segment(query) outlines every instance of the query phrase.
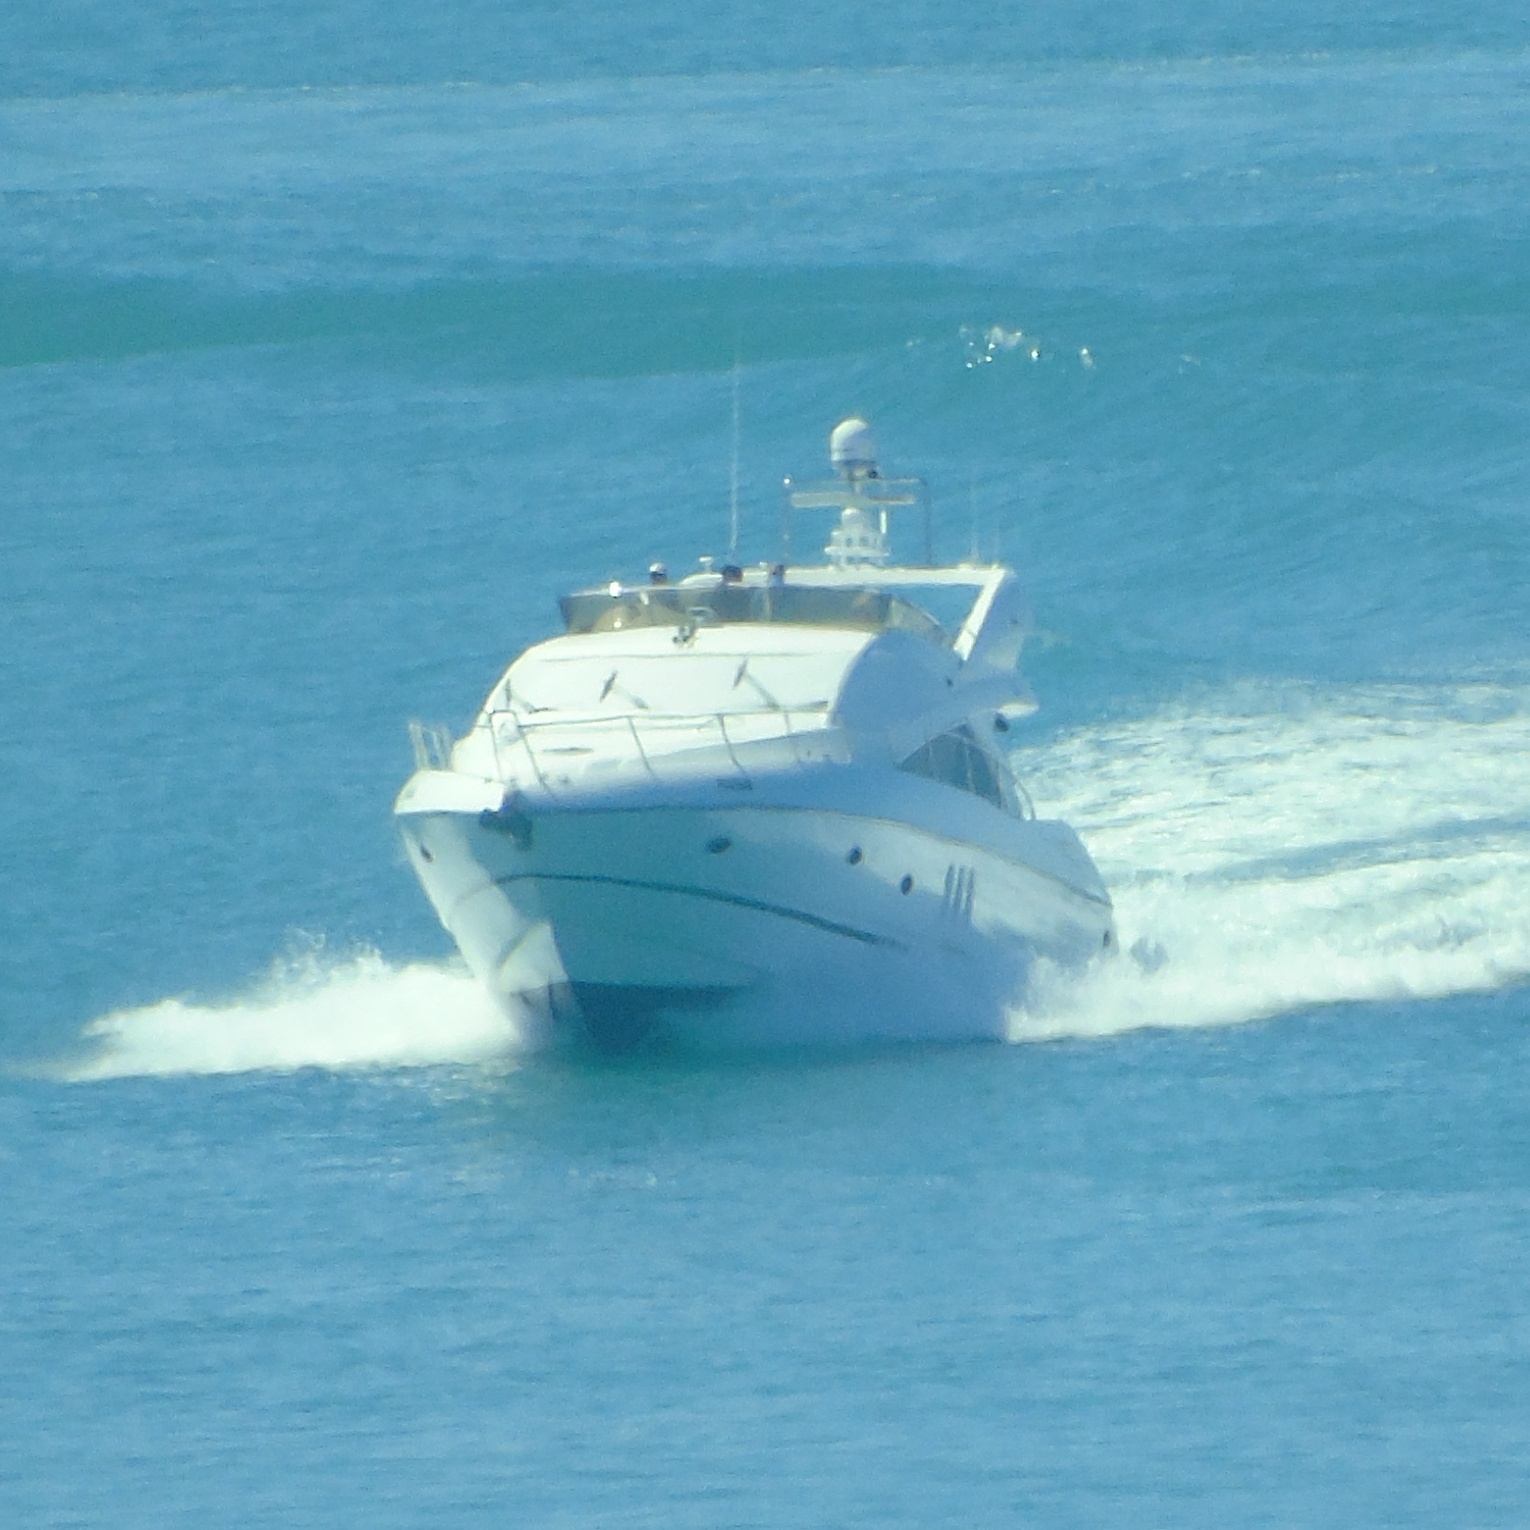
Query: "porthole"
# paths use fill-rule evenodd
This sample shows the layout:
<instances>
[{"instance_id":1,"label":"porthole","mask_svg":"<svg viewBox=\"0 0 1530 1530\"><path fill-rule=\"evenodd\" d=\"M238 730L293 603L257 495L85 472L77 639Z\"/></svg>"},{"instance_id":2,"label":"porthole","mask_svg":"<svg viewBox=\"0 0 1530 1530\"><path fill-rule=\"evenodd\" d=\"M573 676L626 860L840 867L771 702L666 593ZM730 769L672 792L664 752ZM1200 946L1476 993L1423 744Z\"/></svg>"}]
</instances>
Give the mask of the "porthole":
<instances>
[{"instance_id":1,"label":"porthole","mask_svg":"<svg viewBox=\"0 0 1530 1530\"><path fill-rule=\"evenodd\" d=\"M1111 932L1107 929L1103 935L1103 946L1108 949L1112 943Z\"/></svg>"},{"instance_id":2,"label":"porthole","mask_svg":"<svg viewBox=\"0 0 1530 1530\"><path fill-rule=\"evenodd\" d=\"M901 879L900 886L900 891L906 895L912 891L914 884L914 880L912 875L907 874Z\"/></svg>"},{"instance_id":3,"label":"porthole","mask_svg":"<svg viewBox=\"0 0 1530 1530\"><path fill-rule=\"evenodd\" d=\"M854 846L849 851L846 856L847 863L853 866L860 864L863 859L863 852L859 846Z\"/></svg>"},{"instance_id":4,"label":"porthole","mask_svg":"<svg viewBox=\"0 0 1530 1530\"><path fill-rule=\"evenodd\" d=\"M434 858L433 854L423 842L419 842L417 846L418 851L421 857L425 862L429 863L433 862Z\"/></svg>"},{"instance_id":5,"label":"porthole","mask_svg":"<svg viewBox=\"0 0 1530 1530\"><path fill-rule=\"evenodd\" d=\"M717 836L708 841L705 848L709 853L720 854L729 850L733 844L731 838L726 836Z\"/></svg>"}]
</instances>

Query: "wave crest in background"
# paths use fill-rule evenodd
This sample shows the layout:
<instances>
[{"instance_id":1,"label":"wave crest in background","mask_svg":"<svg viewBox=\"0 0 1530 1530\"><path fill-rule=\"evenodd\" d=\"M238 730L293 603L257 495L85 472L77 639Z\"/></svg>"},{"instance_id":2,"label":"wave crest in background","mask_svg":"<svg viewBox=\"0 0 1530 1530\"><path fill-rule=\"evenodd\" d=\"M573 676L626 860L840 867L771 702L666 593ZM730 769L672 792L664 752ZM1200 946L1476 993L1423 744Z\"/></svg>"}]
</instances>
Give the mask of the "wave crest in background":
<instances>
[{"instance_id":1,"label":"wave crest in background","mask_svg":"<svg viewBox=\"0 0 1530 1530\"><path fill-rule=\"evenodd\" d=\"M464 970L433 964L392 965L372 951L327 964L316 952L280 963L257 992L219 1004L171 998L149 1006L107 1014L85 1028L86 1053L60 1070L67 1081L84 1082L133 1077L320 1069L348 1070L453 1064L479 1065L502 1060L516 1052L521 1038L514 1024Z\"/></svg>"},{"instance_id":2,"label":"wave crest in background","mask_svg":"<svg viewBox=\"0 0 1530 1530\"><path fill-rule=\"evenodd\" d=\"M1302 689L1241 687L1199 706L1069 735L1021 762L1043 812L1069 820L1088 842L1115 899L1123 958L1098 964L1082 980L1043 966L1010 1018L1012 1040L1108 1035L1139 1028L1230 1024L1324 1003L1422 998L1502 987L1530 975L1530 692L1509 686L1360 688L1320 697Z\"/></svg>"},{"instance_id":3,"label":"wave crest in background","mask_svg":"<svg viewBox=\"0 0 1530 1530\"><path fill-rule=\"evenodd\" d=\"M380 346L386 355L438 358L455 366L480 366L498 378L626 377L726 369L740 352L757 362L813 359L902 344L930 327L956 329L959 316L1003 300L1004 284L928 266L904 265L673 272L611 271L575 265L400 285L304 285L285 291L220 290L179 276L106 278L8 269L0 263L0 368L225 348L334 342Z\"/></svg>"}]
</instances>

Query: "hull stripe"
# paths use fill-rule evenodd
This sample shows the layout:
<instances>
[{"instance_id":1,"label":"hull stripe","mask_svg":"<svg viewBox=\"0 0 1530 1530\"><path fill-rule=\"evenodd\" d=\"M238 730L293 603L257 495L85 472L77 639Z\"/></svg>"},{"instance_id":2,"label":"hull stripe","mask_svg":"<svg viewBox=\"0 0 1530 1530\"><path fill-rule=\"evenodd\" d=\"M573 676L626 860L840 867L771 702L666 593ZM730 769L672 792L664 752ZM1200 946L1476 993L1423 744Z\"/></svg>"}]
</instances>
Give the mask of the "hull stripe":
<instances>
[{"instance_id":1,"label":"hull stripe","mask_svg":"<svg viewBox=\"0 0 1530 1530\"><path fill-rule=\"evenodd\" d=\"M539 873L520 873L494 878L495 886L504 886L523 881L591 884L644 891L674 894L726 904L787 919L866 944L900 950L907 949L900 941L829 920L804 911L739 895L690 886L607 876Z\"/></svg>"},{"instance_id":2,"label":"hull stripe","mask_svg":"<svg viewBox=\"0 0 1530 1530\"><path fill-rule=\"evenodd\" d=\"M835 806L803 806L731 800L682 805L664 804L583 806L560 801L552 812L533 802L528 810L534 822L537 815L577 817L616 813L637 815L726 811L730 813L818 814L907 830L955 849L994 857L1033 876L1055 884L1080 899L1108 912L1113 908L1111 897L1087 890L1061 874L997 850L978 838L931 828L923 828L901 820Z\"/></svg>"}]
</instances>

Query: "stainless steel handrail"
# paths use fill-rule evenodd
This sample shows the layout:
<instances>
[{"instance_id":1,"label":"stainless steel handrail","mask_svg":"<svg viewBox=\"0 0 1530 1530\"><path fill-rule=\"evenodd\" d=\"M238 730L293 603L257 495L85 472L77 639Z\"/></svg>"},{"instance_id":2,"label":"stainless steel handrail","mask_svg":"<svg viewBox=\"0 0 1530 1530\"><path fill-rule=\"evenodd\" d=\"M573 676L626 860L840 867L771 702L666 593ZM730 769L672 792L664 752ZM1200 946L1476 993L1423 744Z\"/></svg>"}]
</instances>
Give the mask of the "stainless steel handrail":
<instances>
[{"instance_id":1,"label":"stainless steel handrail","mask_svg":"<svg viewBox=\"0 0 1530 1530\"><path fill-rule=\"evenodd\" d=\"M805 765L801 732L792 723L793 711L823 722L828 718L828 709L808 708L782 709L766 712L752 709L688 714L655 714L649 711L602 714L573 719L560 715L531 719L512 709L497 709L484 715L479 724L487 728L497 773L503 778L509 763L501 750L515 748L522 750L541 788L553 791L533 735L554 731L576 733L579 729L599 725L624 725L631 737L638 762L654 781L663 780L663 754L656 756L651 751L652 735L714 725L731 765L745 781L750 777L748 769L739 756L738 749L746 740L736 740L728 724L745 718L759 720L769 717L780 719L782 732L771 739L747 742L784 742L789 746L794 767ZM502 738L502 722L509 721L514 729L513 738ZM645 745L644 734L651 736Z\"/></svg>"},{"instance_id":2,"label":"stainless steel handrail","mask_svg":"<svg viewBox=\"0 0 1530 1530\"><path fill-rule=\"evenodd\" d=\"M409 720L408 727L416 770L450 768L452 742L449 730L440 724L428 724L418 720Z\"/></svg>"},{"instance_id":3,"label":"stainless steel handrail","mask_svg":"<svg viewBox=\"0 0 1530 1530\"><path fill-rule=\"evenodd\" d=\"M626 719L635 747L644 767L649 775L656 781L660 779L643 745L636 723L636 715L628 713ZM528 739L526 746L529 754L531 747Z\"/></svg>"},{"instance_id":4,"label":"stainless steel handrail","mask_svg":"<svg viewBox=\"0 0 1530 1530\"><path fill-rule=\"evenodd\" d=\"M728 733L725 713L718 713L714 715L730 759L740 776L746 783L749 779L748 773L739 760L731 738Z\"/></svg>"}]
</instances>

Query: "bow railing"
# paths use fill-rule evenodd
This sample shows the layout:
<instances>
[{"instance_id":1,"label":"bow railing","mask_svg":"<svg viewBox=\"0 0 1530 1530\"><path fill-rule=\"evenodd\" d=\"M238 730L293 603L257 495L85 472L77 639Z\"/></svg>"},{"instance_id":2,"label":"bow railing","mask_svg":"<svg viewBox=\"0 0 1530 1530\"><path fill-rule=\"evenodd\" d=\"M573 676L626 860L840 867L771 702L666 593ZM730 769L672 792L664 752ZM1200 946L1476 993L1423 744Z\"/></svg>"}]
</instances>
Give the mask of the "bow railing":
<instances>
[{"instance_id":1,"label":"bow railing","mask_svg":"<svg viewBox=\"0 0 1530 1530\"><path fill-rule=\"evenodd\" d=\"M781 709L675 714L633 711L572 718L566 714L543 717L506 709L487 712L476 725L489 733L497 775L509 780L520 763L541 788L552 793L594 765L616 771L635 770L657 782L726 769L726 778L743 786L750 782L749 761L801 767L836 757L834 739L827 727L827 709Z\"/></svg>"}]
</instances>

